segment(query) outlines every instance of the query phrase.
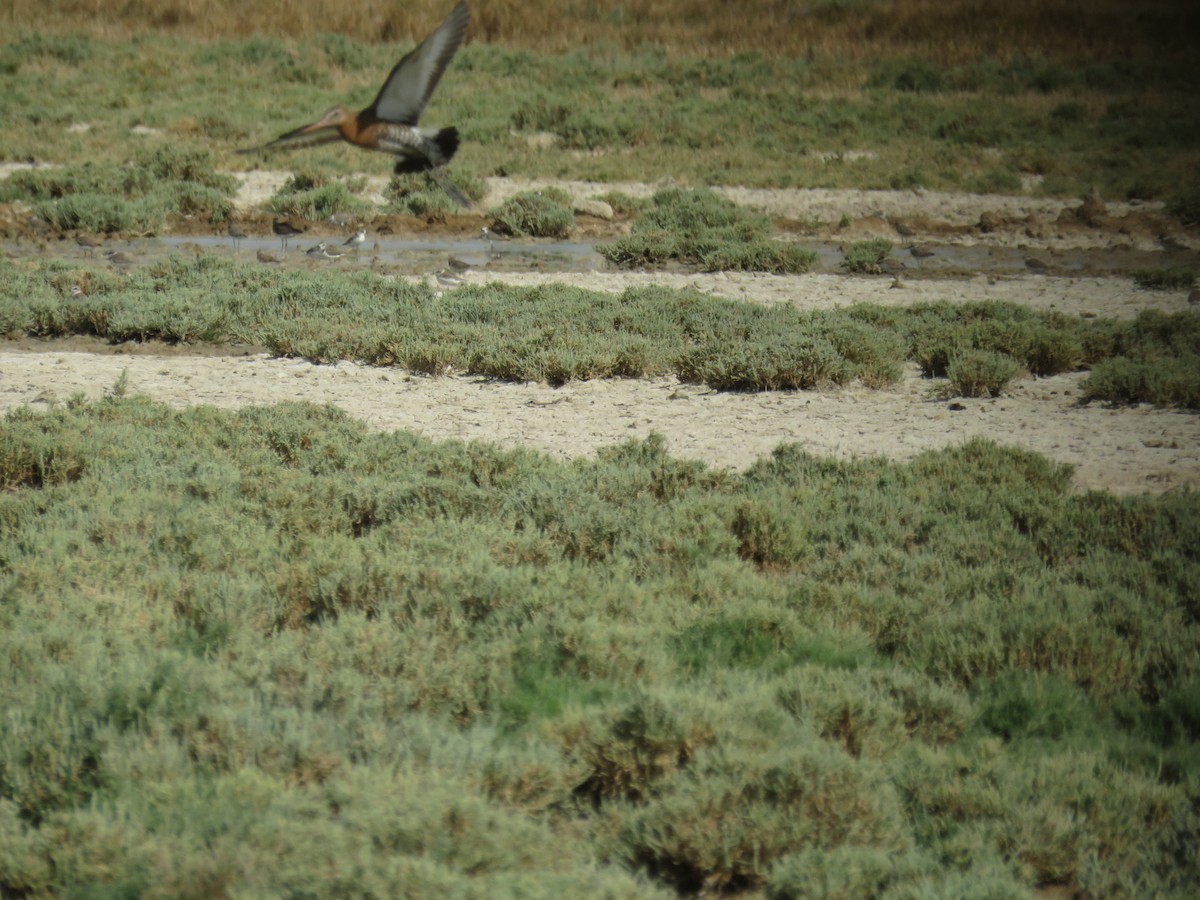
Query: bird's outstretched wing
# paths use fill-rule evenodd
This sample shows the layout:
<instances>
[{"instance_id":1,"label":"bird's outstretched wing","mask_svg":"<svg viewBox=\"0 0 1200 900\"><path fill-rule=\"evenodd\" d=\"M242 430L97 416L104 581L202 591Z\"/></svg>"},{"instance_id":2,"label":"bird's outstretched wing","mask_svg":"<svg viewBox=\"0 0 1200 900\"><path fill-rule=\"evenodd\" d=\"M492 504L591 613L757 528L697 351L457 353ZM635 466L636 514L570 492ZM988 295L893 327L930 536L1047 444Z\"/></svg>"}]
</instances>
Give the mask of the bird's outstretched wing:
<instances>
[{"instance_id":1,"label":"bird's outstretched wing","mask_svg":"<svg viewBox=\"0 0 1200 900\"><path fill-rule=\"evenodd\" d=\"M467 0L461 0L443 23L395 66L369 109L381 120L415 126L429 99L449 63L461 45L469 24L470 14Z\"/></svg>"},{"instance_id":2,"label":"bird's outstretched wing","mask_svg":"<svg viewBox=\"0 0 1200 900\"><path fill-rule=\"evenodd\" d=\"M340 140L341 136L335 125L312 131L313 125L307 125L282 135L266 144L252 148L237 150L238 154L248 154L284 146L291 148L298 148L318 146Z\"/></svg>"}]
</instances>

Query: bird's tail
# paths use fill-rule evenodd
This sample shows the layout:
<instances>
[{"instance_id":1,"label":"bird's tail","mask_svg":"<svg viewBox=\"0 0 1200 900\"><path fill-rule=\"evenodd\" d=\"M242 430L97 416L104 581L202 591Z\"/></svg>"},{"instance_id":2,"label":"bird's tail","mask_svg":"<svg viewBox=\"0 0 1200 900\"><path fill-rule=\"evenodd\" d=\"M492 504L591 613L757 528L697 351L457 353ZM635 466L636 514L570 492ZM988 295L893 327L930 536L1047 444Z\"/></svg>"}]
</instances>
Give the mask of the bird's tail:
<instances>
[{"instance_id":1,"label":"bird's tail","mask_svg":"<svg viewBox=\"0 0 1200 900\"><path fill-rule=\"evenodd\" d=\"M426 171L448 163L456 153L459 145L459 137L457 129L452 126L436 131L421 129L417 130L424 143L419 152L408 152L398 155L394 170L395 174L402 174Z\"/></svg>"},{"instance_id":2,"label":"bird's tail","mask_svg":"<svg viewBox=\"0 0 1200 900\"><path fill-rule=\"evenodd\" d=\"M468 200L440 169L435 169L431 171L430 175L447 194L457 203L464 208L469 208L470 204Z\"/></svg>"}]
</instances>

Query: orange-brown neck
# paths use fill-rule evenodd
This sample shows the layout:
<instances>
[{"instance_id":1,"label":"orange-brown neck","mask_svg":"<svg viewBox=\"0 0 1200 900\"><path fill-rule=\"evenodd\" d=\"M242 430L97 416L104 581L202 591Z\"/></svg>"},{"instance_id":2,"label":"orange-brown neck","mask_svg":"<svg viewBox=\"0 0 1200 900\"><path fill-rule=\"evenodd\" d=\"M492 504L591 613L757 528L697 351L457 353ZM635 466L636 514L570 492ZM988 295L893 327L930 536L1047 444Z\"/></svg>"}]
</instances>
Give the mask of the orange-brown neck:
<instances>
[{"instance_id":1,"label":"orange-brown neck","mask_svg":"<svg viewBox=\"0 0 1200 900\"><path fill-rule=\"evenodd\" d=\"M361 146L369 145L372 127L376 120L371 110L367 109L356 113L348 113L339 124L338 129L344 140L353 144Z\"/></svg>"}]
</instances>

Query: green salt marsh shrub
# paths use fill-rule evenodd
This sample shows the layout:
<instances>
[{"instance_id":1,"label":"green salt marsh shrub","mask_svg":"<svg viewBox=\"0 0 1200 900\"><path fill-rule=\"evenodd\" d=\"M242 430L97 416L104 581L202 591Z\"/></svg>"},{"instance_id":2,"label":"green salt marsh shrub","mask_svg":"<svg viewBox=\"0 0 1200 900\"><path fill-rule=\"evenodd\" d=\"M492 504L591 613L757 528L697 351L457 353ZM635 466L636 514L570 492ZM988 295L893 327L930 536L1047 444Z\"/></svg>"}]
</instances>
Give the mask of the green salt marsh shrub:
<instances>
[{"instance_id":1,"label":"green salt marsh shrub","mask_svg":"<svg viewBox=\"0 0 1200 900\"><path fill-rule=\"evenodd\" d=\"M1087 399L1186 405L1196 403L1192 374L1200 351L1200 313L1144 313L1131 322L1072 319L1004 304L923 304L903 309L858 305L845 310L806 312L783 306L769 308L659 287L634 288L615 296L552 283L528 288L476 284L437 298L426 285L391 280L366 271L273 271L206 255L191 259L173 256L136 267L123 276L82 263L47 262L30 271L0 260L0 327L37 335L90 334L114 340L233 341L264 346L276 353L325 363L347 358L434 375L453 370L487 377L561 384L574 379L675 374L684 379L726 390L805 389L860 380L871 388L895 383L906 359L915 360L928 377L947 377L952 360L973 354L998 354L1039 375L1092 367ZM959 365L967 390L988 392L1002 382L987 364ZM86 289L83 298L69 297L76 282Z\"/></svg>"},{"instance_id":2,"label":"green salt marsh shrub","mask_svg":"<svg viewBox=\"0 0 1200 900\"><path fill-rule=\"evenodd\" d=\"M610 261L625 267L659 264L671 260L698 265L705 271L733 269L783 273L808 271L815 262L816 254L793 245L773 240L771 223L764 215L742 209L708 189L687 190L671 188L656 192L649 208L636 220L629 235L610 244L597 245L596 249Z\"/></svg>"},{"instance_id":3,"label":"green salt marsh shrub","mask_svg":"<svg viewBox=\"0 0 1200 900\"><path fill-rule=\"evenodd\" d=\"M964 350L954 356L947 367L947 375L950 387L957 395L967 397L998 397L1021 370L1017 362L1007 355L984 350Z\"/></svg>"},{"instance_id":4,"label":"green salt marsh shrub","mask_svg":"<svg viewBox=\"0 0 1200 900\"><path fill-rule=\"evenodd\" d=\"M461 208L449 195L439 181L444 178L450 181L471 201L479 201L486 194L486 183L477 176L457 168L451 171L435 174L429 172L392 175L384 191L384 197L388 201L384 212L418 216L443 215L462 212Z\"/></svg>"},{"instance_id":5,"label":"green salt marsh shrub","mask_svg":"<svg viewBox=\"0 0 1200 900\"><path fill-rule=\"evenodd\" d=\"M1133 359L1121 357L1096 363L1082 386L1082 398L1085 402L1099 400L1120 403L1150 403L1160 406L1177 406L1193 409L1200 408L1200 375L1196 372L1200 363L1200 355L1191 355L1182 359Z\"/></svg>"},{"instance_id":6,"label":"green salt marsh shrub","mask_svg":"<svg viewBox=\"0 0 1200 900\"><path fill-rule=\"evenodd\" d=\"M1072 493L1068 468L981 440L899 465L880 460L824 461L789 445L741 475L671 458L662 440L632 441L571 464L479 444L435 444L408 433L374 434L330 407L171 410L138 397L116 397L39 412L19 411L0 422L0 590L5 598L0 650L11 677L0 682L0 833L7 836L0 874L5 889L68 893L84 885L278 891L296 883L331 891L559 892L570 879L631 895L712 887L801 890L799 859L822 884L880 884L895 896L956 895L968 878L1013 892L1056 880L1108 895L1135 886L1177 891L1194 873L1176 848L1188 847L1199 669L1194 649L1200 512L1191 493L1152 498ZM748 502L803 545L764 567L744 559L738 522ZM389 848L350 873L331 863L365 840ZM1075 816L1072 797L1087 798L1089 816Z\"/></svg>"},{"instance_id":7,"label":"green salt marsh shrub","mask_svg":"<svg viewBox=\"0 0 1200 900\"><path fill-rule=\"evenodd\" d=\"M1196 274L1194 270L1186 266L1171 266L1158 268L1143 268L1135 270L1133 274L1134 284L1141 288L1152 290L1188 290L1195 282Z\"/></svg>"},{"instance_id":8,"label":"green salt marsh shrub","mask_svg":"<svg viewBox=\"0 0 1200 900\"><path fill-rule=\"evenodd\" d=\"M890 253L893 247L892 242L881 238L856 242L847 250L840 266L848 272L854 274L878 274L882 272L881 263Z\"/></svg>"},{"instance_id":9,"label":"green salt marsh shrub","mask_svg":"<svg viewBox=\"0 0 1200 900\"><path fill-rule=\"evenodd\" d=\"M559 188L548 188L544 190L519 193L488 214L498 232L509 235L554 238L567 238L575 224L571 198Z\"/></svg>"},{"instance_id":10,"label":"green salt marsh shrub","mask_svg":"<svg viewBox=\"0 0 1200 900\"><path fill-rule=\"evenodd\" d=\"M169 147L138 151L133 164L120 167L86 163L77 167L19 171L0 183L0 200L24 200L32 205L35 213L59 231L78 229L102 233L124 232L152 232L162 227L167 215L206 216L213 222L221 222L230 215L236 179L215 172L209 151Z\"/></svg>"},{"instance_id":11,"label":"green salt marsh shrub","mask_svg":"<svg viewBox=\"0 0 1200 900\"><path fill-rule=\"evenodd\" d=\"M290 177L269 200L266 205L269 211L278 215L295 216L307 221L321 221L336 213L348 213L360 216L371 212L371 204L355 195L351 184L345 179L332 180L324 175L312 172L299 172Z\"/></svg>"}]
</instances>

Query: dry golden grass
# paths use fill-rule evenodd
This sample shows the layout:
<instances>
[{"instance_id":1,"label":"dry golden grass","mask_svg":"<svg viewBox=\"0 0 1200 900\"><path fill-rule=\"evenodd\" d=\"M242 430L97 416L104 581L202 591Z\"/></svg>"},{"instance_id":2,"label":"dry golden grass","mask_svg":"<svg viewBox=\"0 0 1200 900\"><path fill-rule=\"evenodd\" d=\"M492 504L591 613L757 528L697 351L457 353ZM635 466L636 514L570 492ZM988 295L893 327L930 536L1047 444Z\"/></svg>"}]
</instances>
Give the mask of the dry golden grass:
<instances>
[{"instance_id":1,"label":"dry golden grass","mask_svg":"<svg viewBox=\"0 0 1200 900\"><path fill-rule=\"evenodd\" d=\"M1140 56L1186 59L1193 50L1187 36L1200 31L1200 12L1172 0L1096 0L1086 5L1074 0L747 0L719 3L708 0L584 0L564 5L553 0L475 0L470 39L553 52L604 42L627 48L649 43L681 52L722 54L750 51L789 56L811 54L842 59L868 59L886 55L917 56L938 64L959 64L987 55L1004 61L1015 55L1040 56L1067 62ZM339 33L362 41L409 42L427 33L448 12L453 0L358 0L276 0L271 4L229 0L63 0L49 5L40 0L9 0L0 16L11 28L85 32L110 37L155 30L194 37L221 38L258 34L304 37L318 32Z\"/></svg>"}]
</instances>

